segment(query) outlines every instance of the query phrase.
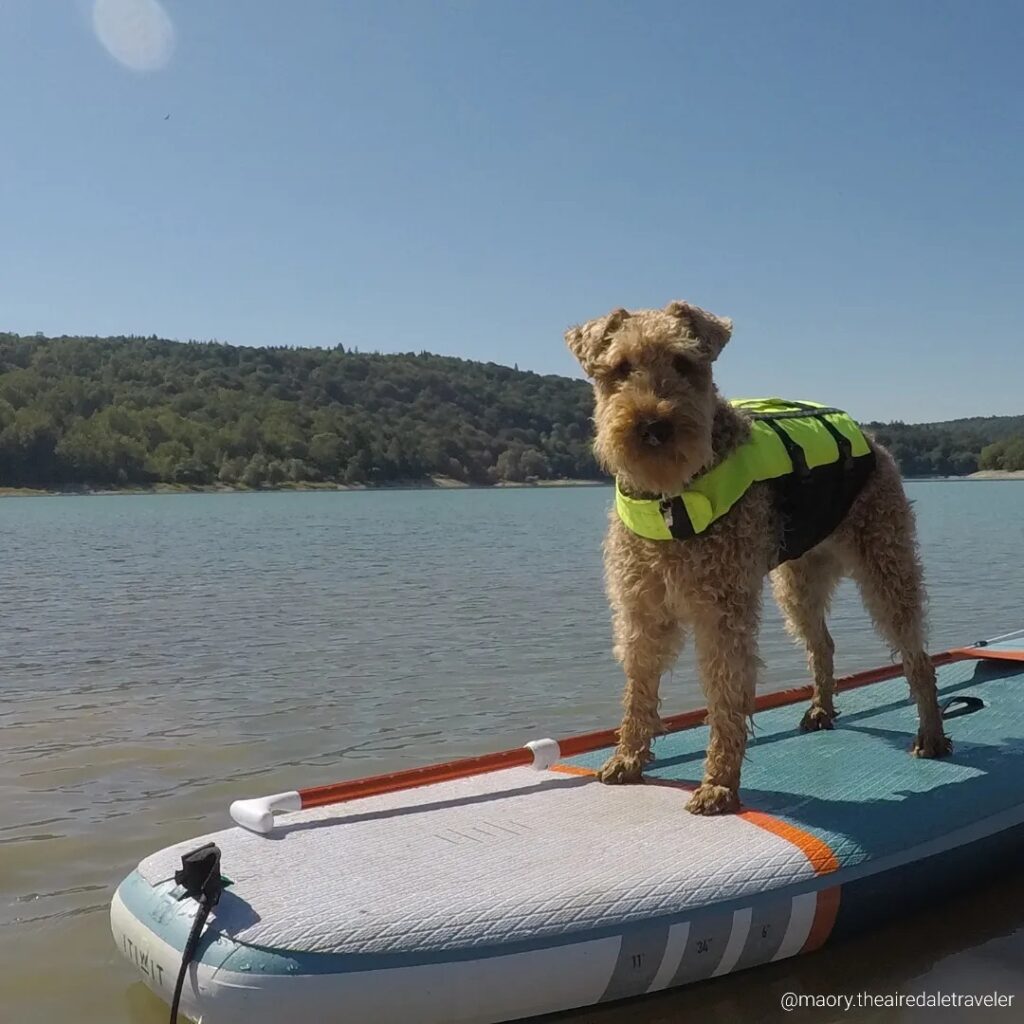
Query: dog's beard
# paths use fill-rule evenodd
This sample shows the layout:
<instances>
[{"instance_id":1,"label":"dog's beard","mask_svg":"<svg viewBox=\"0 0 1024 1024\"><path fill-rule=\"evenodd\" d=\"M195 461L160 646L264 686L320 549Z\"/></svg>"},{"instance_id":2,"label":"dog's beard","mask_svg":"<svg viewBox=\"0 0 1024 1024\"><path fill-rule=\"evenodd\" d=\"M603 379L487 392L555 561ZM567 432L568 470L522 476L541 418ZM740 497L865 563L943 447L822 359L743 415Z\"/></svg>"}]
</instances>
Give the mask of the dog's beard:
<instances>
[{"instance_id":1,"label":"dog's beard","mask_svg":"<svg viewBox=\"0 0 1024 1024\"><path fill-rule=\"evenodd\" d=\"M595 453L601 463L630 493L659 495L679 493L689 481L712 461L710 426L693 417L680 414L668 401L645 403L640 409L633 402L610 402L598 412ZM639 428L643 421L664 420L673 425L670 439L654 447L641 439Z\"/></svg>"}]
</instances>

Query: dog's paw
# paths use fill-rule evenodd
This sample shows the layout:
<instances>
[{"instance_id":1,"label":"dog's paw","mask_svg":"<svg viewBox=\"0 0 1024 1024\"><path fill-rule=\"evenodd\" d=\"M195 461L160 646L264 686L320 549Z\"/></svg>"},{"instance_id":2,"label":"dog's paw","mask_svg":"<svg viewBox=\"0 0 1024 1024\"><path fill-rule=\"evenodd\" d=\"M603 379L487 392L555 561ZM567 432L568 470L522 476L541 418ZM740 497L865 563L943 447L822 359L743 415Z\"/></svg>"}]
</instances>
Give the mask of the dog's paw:
<instances>
[{"instance_id":1,"label":"dog's paw","mask_svg":"<svg viewBox=\"0 0 1024 1024\"><path fill-rule=\"evenodd\" d=\"M702 783L694 792L686 806L687 811L693 814L710 815L733 813L739 810L740 803L737 791L728 788L724 786Z\"/></svg>"},{"instance_id":2,"label":"dog's paw","mask_svg":"<svg viewBox=\"0 0 1024 1024\"><path fill-rule=\"evenodd\" d=\"M811 705L804 714L799 726L801 733L833 729L836 712L830 712L826 709L817 705Z\"/></svg>"},{"instance_id":3,"label":"dog's paw","mask_svg":"<svg viewBox=\"0 0 1024 1024\"><path fill-rule=\"evenodd\" d=\"M941 733L926 735L919 731L911 748L913 756L923 758L941 758L951 754L953 748L951 739Z\"/></svg>"},{"instance_id":4,"label":"dog's paw","mask_svg":"<svg viewBox=\"0 0 1024 1024\"><path fill-rule=\"evenodd\" d=\"M606 784L635 784L641 782L643 769L646 761L650 759L650 755L628 755L616 752L605 763L597 773L597 779Z\"/></svg>"}]
</instances>

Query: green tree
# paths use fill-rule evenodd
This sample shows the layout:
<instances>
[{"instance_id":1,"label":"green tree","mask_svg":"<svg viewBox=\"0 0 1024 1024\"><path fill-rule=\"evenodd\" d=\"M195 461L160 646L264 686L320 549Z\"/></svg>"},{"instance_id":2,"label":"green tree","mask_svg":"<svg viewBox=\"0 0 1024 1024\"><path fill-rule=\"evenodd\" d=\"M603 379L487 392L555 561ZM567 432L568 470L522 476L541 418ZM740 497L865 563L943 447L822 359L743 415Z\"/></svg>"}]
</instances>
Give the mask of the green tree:
<instances>
[{"instance_id":1,"label":"green tree","mask_svg":"<svg viewBox=\"0 0 1024 1024\"><path fill-rule=\"evenodd\" d=\"M980 468L984 470L999 470L1003 468L1002 463L1003 455L1005 451L1005 442L999 441L985 446L981 451L979 459Z\"/></svg>"},{"instance_id":2,"label":"green tree","mask_svg":"<svg viewBox=\"0 0 1024 1024\"><path fill-rule=\"evenodd\" d=\"M318 480L319 474L315 467L309 465L301 459L289 459L285 465L285 471L288 480L298 483Z\"/></svg>"},{"instance_id":3,"label":"green tree","mask_svg":"<svg viewBox=\"0 0 1024 1024\"><path fill-rule=\"evenodd\" d=\"M177 440L168 440L160 443L150 454L146 463L146 468L155 480L166 482L175 482L179 468L185 466L191 457L191 451L185 444Z\"/></svg>"},{"instance_id":4,"label":"green tree","mask_svg":"<svg viewBox=\"0 0 1024 1024\"><path fill-rule=\"evenodd\" d=\"M147 480L145 447L142 440L127 433L134 425L130 417L114 406L93 414L87 419L77 419L56 445L56 454L68 469L72 480L83 483L100 484L125 484Z\"/></svg>"},{"instance_id":5,"label":"green tree","mask_svg":"<svg viewBox=\"0 0 1024 1024\"><path fill-rule=\"evenodd\" d=\"M367 454L365 450L349 458L343 476L344 483L351 485L360 484L366 482L369 476L369 470Z\"/></svg>"},{"instance_id":6,"label":"green tree","mask_svg":"<svg viewBox=\"0 0 1024 1024\"><path fill-rule=\"evenodd\" d=\"M338 476L342 466L347 460L344 455L344 448L341 438L334 433L320 432L312 436L309 448L309 458L323 476L328 479L334 479Z\"/></svg>"},{"instance_id":7,"label":"green tree","mask_svg":"<svg viewBox=\"0 0 1024 1024\"><path fill-rule=\"evenodd\" d=\"M0 398L0 433L15 421L16 415L14 407L6 400Z\"/></svg>"},{"instance_id":8,"label":"green tree","mask_svg":"<svg viewBox=\"0 0 1024 1024\"><path fill-rule=\"evenodd\" d=\"M521 482L526 478L521 462L521 448L513 447L507 449L500 454L495 465L495 474L498 480L513 482Z\"/></svg>"},{"instance_id":9,"label":"green tree","mask_svg":"<svg viewBox=\"0 0 1024 1024\"><path fill-rule=\"evenodd\" d=\"M38 408L27 406L18 409L0 433L0 484L8 486L46 486L53 481L70 482L74 480L55 451L60 435L60 428L49 414Z\"/></svg>"},{"instance_id":10,"label":"green tree","mask_svg":"<svg viewBox=\"0 0 1024 1024\"><path fill-rule=\"evenodd\" d=\"M550 465L546 456L540 451L535 448L528 448L522 452L519 461L520 470L526 480L533 479L547 479L550 475Z\"/></svg>"},{"instance_id":11,"label":"green tree","mask_svg":"<svg viewBox=\"0 0 1024 1024\"><path fill-rule=\"evenodd\" d=\"M281 461L275 459L268 463L265 479L266 484L271 487L277 487L289 477L286 468Z\"/></svg>"},{"instance_id":12,"label":"green tree","mask_svg":"<svg viewBox=\"0 0 1024 1024\"><path fill-rule=\"evenodd\" d=\"M266 458L262 453L258 452L249 459L241 478L241 483L250 488L260 488L267 482L269 466Z\"/></svg>"},{"instance_id":13,"label":"green tree","mask_svg":"<svg viewBox=\"0 0 1024 1024\"><path fill-rule=\"evenodd\" d=\"M224 457L221 463L218 473L218 481L227 485L234 485L240 483L247 465L246 459L239 457Z\"/></svg>"},{"instance_id":14,"label":"green tree","mask_svg":"<svg viewBox=\"0 0 1024 1024\"><path fill-rule=\"evenodd\" d=\"M1006 446L1002 457L1003 469L1010 471L1017 471L1024 470L1024 437L1020 438L1014 438L1006 442Z\"/></svg>"}]
</instances>

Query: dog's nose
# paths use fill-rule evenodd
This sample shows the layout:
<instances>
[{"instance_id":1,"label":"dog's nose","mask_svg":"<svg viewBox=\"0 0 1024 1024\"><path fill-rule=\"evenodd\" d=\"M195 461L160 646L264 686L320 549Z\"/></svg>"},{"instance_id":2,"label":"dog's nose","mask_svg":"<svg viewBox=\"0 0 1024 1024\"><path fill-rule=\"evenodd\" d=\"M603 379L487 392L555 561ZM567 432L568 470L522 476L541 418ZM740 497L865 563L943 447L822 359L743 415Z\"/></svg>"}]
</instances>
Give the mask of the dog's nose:
<instances>
[{"instance_id":1,"label":"dog's nose","mask_svg":"<svg viewBox=\"0 0 1024 1024\"><path fill-rule=\"evenodd\" d=\"M656 447L666 443L671 439L673 431L672 424L666 420L656 420L647 422L641 424L639 430L641 440L649 446Z\"/></svg>"}]
</instances>

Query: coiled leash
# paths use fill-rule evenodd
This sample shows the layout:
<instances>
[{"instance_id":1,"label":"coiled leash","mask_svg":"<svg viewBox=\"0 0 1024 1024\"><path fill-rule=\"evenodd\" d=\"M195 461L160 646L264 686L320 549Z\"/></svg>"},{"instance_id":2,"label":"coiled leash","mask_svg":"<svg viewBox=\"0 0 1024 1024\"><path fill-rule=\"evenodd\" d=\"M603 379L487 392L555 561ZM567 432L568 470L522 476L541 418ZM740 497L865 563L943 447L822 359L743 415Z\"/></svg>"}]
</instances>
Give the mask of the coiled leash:
<instances>
[{"instance_id":1,"label":"coiled leash","mask_svg":"<svg viewBox=\"0 0 1024 1024\"><path fill-rule=\"evenodd\" d=\"M182 868L174 873L174 881L185 889L179 898L193 897L197 900L198 906L184 950L171 1004L170 1024L176 1024L181 993L188 967L194 957L206 921L212 909L217 905L224 887L224 880L220 872L221 852L215 843L211 842L182 856Z\"/></svg>"}]
</instances>

